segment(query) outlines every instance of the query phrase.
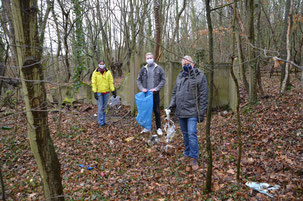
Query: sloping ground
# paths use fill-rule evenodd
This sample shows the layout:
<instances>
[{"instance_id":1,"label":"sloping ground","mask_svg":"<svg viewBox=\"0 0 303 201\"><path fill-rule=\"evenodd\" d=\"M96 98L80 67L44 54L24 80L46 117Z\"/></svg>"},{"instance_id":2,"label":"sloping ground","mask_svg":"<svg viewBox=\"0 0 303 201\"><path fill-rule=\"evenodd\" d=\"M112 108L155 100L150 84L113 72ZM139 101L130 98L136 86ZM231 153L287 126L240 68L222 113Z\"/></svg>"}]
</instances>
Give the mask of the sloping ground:
<instances>
[{"instance_id":1,"label":"sloping ground","mask_svg":"<svg viewBox=\"0 0 303 201\"><path fill-rule=\"evenodd\" d=\"M269 97L261 100L255 106L249 106L245 103L246 97L241 95L243 136L242 175L240 184L236 184L237 130L235 115L231 112L220 111L215 113L212 120L213 170L213 193L204 196L201 189L205 181L206 167L205 137L204 132L205 123L199 124L200 162L200 168L197 172L186 171L186 165L179 160L183 154L183 139L177 123L177 133L172 144L175 149L168 153L163 150L164 143L152 146L147 143L150 134L140 134L141 129L136 122L134 117L129 116L128 108L124 107L118 111L109 110L108 126L98 130L94 115L97 107L90 105L79 105L75 108L65 108L62 120L62 133L56 133L56 123L58 114L50 112L49 122L52 135L61 164L64 189L66 200L166 200L205 200L210 197L214 200L271 200L268 196L251 190L245 185L246 181L266 182L273 185L277 184L282 187L273 193L276 200L301 200L303 195L303 91L297 80L292 82L295 86L282 97L278 94L279 83L278 78L264 78L264 89ZM1 119L9 126L17 126L17 131L11 130L1 130L0 153L8 200L42 200L42 190L37 166L30 151L29 144L27 139L24 115L19 115L17 119L13 115ZM88 165L93 169L88 171ZM21 105L19 111L23 110Z\"/></svg>"}]
</instances>

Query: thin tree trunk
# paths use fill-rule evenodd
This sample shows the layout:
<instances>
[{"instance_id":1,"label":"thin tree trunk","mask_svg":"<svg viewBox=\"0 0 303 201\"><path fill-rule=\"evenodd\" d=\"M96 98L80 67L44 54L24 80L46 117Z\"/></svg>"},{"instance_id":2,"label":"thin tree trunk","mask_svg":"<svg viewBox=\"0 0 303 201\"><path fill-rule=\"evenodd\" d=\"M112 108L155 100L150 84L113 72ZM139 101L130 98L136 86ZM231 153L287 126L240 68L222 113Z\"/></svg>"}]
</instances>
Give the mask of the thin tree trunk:
<instances>
[{"instance_id":1,"label":"thin tree trunk","mask_svg":"<svg viewBox=\"0 0 303 201\"><path fill-rule=\"evenodd\" d=\"M160 12L161 0L154 0L154 9L155 27L155 45L154 55L155 61L158 61L160 52L161 40L161 16Z\"/></svg>"},{"instance_id":2,"label":"thin tree trunk","mask_svg":"<svg viewBox=\"0 0 303 201\"><path fill-rule=\"evenodd\" d=\"M20 71L22 87L26 110L28 133L31 148L39 169L43 185L44 195L46 200L64 200L62 182L61 184L60 165L50 134L48 124L48 118L46 94L44 83L36 80L44 80L42 65L40 64L41 54L41 48L39 48L39 41L37 25L37 0L31 0L27 1L19 0L13 0L12 5L12 13L15 31L18 60ZM35 81L24 82L25 80L35 80Z\"/></svg>"},{"instance_id":3,"label":"thin tree trunk","mask_svg":"<svg viewBox=\"0 0 303 201\"><path fill-rule=\"evenodd\" d=\"M211 116L212 111L213 91L213 84L214 70L213 49L213 32L211 16L210 0L206 0L205 2L206 8L206 13L208 28L208 33L209 53L209 62L211 70L210 72L209 81L209 93L207 113L206 132L206 147L208 156L207 165L206 182L204 190L205 194L211 192L212 174L212 152L210 134L211 119L212 115Z\"/></svg>"},{"instance_id":4,"label":"thin tree trunk","mask_svg":"<svg viewBox=\"0 0 303 201\"><path fill-rule=\"evenodd\" d=\"M286 0L285 10L284 19L284 26L281 37L281 48L280 53L281 51L281 55L280 57L285 60L287 59L287 39L288 21L288 16L289 18L291 0ZM284 64L281 64L281 90L282 88L282 83L285 77L286 69L285 71L286 66L285 62ZM288 80L288 77L287 78Z\"/></svg>"},{"instance_id":5,"label":"thin tree trunk","mask_svg":"<svg viewBox=\"0 0 303 201\"><path fill-rule=\"evenodd\" d=\"M3 198L0 198L4 201L6 200L5 195L5 187L3 179L2 170L2 165L0 162L0 178L1 192L2 196L1 197Z\"/></svg>"},{"instance_id":6,"label":"thin tree trunk","mask_svg":"<svg viewBox=\"0 0 303 201\"><path fill-rule=\"evenodd\" d=\"M249 84L249 100L250 104L252 104L256 103L257 99L257 79L256 60L254 50L252 46L250 45L254 45L254 0L248 0L247 5L247 27L248 41L248 45L247 50L248 48L249 69L249 77L250 75Z\"/></svg>"},{"instance_id":7,"label":"thin tree trunk","mask_svg":"<svg viewBox=\"0 0 303 201\"><path fill-rule=\"evenodd\" d=\"M56 71L56 78L58 86L58 109L59 111L57 123L57 133L61 133L61 128L62 110L62 97L61 86L60 81L61 83L60 74L59 63L59 59L61 48L61 42L59 26L57 18L55 13L54 8L52 8L52 12L54 20L56 26L57 38L58 43L56 57L56 63L55 67Z\"/></svg>"},{"instance_id":8,"label":"thin tree trunk","mask_svg":"<svg viewBox=\"0 0 303 201\"><path fill-rule=\"evenodd\" d=\"M68 37L70 33L69 28L68 30L70 19L69 21L69 17L70 9L67 13L64 9L64 6L61 1L62 0L57 0L61 9L63 22L63 34L64 32L63 40L64 48L65 56L64 54L65 67L66 69L64 82L69 82L70 78L71 78L71 74L69 58L69 50Z\"/></svg>"},{"instance_id":9,"label":"thin tree trunk","mask_svg":"<svg viewBox=\"0 0 303 201\"><path fill-rule=\"evenodd\" d=\"M237 99L236 111L237 117L237 124L238 128L237 129L238 145L238 149L237 168L237 179L238 183L240 179L241 167L241 162L242 150L242 146L241 133L242 133L241 129L240 110L240 105L239 107L240 101L240 97L239 84L237 79L235 75L233 70L234 62L234 55L233 57L232 55L231 59L230 72L236 87ZM233 15L233 19L232 26L233 30L232 39L232 52L235 56L235 43L236 41L235 36L236 30L235 26L236 18L236 14L237 2L234 1L234 4L233 9L234 7Z\"/></svg>"},{"instance_id":10,"label":"thin tree trunk","mask_svg":"<svg viewBox=\"0 0 303 201\"><path fill-rule=\"evenodd\" d=\"M261 63L261 54L259 49L258 53L258 57L256 65L257 75L257 81L259 88L258 88L261 94L261 96L264 96L264 91L262 85L261 74L260 70L261 71L260 67ZM257 29L257 42L256 42L259 48L261 48L261 47L262 41L261 43L262 38L261 33L262 35L261 28L261 7L260 5L258 8L258 12ZM259 6L261 3L261 1L259 0L258 2Z\"/></svg>"},{"instance_id":11,"label":"thin tree trunk","mask_svg":"<svg viewBox=\"0 0 303 201\"><path fill-rule=\"evenodd\" d=\"M6 67L0 60L0 76L4 76L5 75ZM0 96L2 93L2 87L3 81L4 80L0 79Z\"/></svg>"},{"instance_id":12,"label":"thin tree trunk","mask_svg":"<svg viewBox=\"0 0 303 201\"><path fill-rule=\"evenodd\" d=\"M288 18L287 36L286 44L287 54L287 61L290 61L291 59L291 52L290 45L291 47L290 39L291 33L292 19L293 1L294 0L290 0L290 8ZM285 69L285 75L283 81L282 80L281 92L282 94L285 90L287 85L287 81L289 77L289 62L286 62Z\"/></svg>"}]
</instances>

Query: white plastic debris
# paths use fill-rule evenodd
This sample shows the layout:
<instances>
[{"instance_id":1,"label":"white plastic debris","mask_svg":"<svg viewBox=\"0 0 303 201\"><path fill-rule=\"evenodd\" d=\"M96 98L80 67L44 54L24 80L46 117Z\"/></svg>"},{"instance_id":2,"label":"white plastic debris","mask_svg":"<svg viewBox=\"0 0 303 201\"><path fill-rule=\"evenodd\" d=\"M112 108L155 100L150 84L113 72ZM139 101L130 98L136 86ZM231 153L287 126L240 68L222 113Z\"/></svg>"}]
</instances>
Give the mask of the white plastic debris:
<instances>
[{"instance_id":1,"label":"white plastic debris","mask_svg":"<svg viewBox=\"0 0 303 201\"><path fill-rule=\"evenodd\" d=\"M271 186L270 184L264 183L251 182L247 182L244 184L251 188L259 192L267 195L272 198L273 198L273 195L269 193L268 192L268 191L273 190L277 190L281 187L278 185Z\"/></svg>"},{"instance_id":2,"label":"white plastic debris","mask_svg":"<svg viewBox=\"0 0 303 201\"><path fill-rule=\"evenodd\" d=\"M113 97L115 96L111 96L110 100L109 101L109 106L112 108L119 109L121 106L121 100L120 96L116 96L116 98Z\"/></svg>"},{"instance_id":3,"label":"white plastic debris","mask_svg":"<svg viewBox=\"0 0 303 201\"><path fill-rule=\"evenodd\" d=\"M167 121L164 126L164 130L166 133L166 143L167 143L171 142L175 134L175 125L173 121L171 120L170 119L170 114L171 110L167 109L165 109L166 116L168 116L164 119L167 120Z\"/></svg>"},{"instance_id":4,"label":"white plastic debris","mask_svg":"<svg viewBox=\"0 0 303 201\"><path fill-rule=\"evenodd\" d=\"M152 135L148 141L147 143L151 146L152 146L159 143L159 140L158 135Z\"/></svg>"}]
</instances>

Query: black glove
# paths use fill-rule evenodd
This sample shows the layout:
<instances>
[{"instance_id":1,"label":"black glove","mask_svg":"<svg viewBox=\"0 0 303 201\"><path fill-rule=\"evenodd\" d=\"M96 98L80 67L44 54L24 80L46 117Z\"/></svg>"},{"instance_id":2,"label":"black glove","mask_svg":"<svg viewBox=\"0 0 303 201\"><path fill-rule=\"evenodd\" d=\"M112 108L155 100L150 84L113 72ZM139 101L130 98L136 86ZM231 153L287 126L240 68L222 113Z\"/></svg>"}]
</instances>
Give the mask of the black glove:
<instances>
[{"instance_id":1,"label":"black glove","mask_svg":"<svg viewBox=\"0 0 303 201\"><path fill-rule=\"evenodd\" d=\"M204 116L201 116L197 118L197 122L199 123L203 122L204 118Z\"/></svg>"},{"instance_id":2,"label":"black glove","mask_svg":"<svg viewBox=\"0 0 303 201\"><path fill-rule=\"evenodd\" d=\"M112 91L113 96L115 99L117 95L116 94L116 90L114 90L115 91Z\"/></svg>"},{"instance_id":3,"label":"black glove","mask_svg":"<svg viewBox=\"0 0 303 201\"><path fill-rule=\"evenodd\" d=\"M98 95L96 91L94 94L95 99L98 100Z\"/></svg>"}]
</instances>

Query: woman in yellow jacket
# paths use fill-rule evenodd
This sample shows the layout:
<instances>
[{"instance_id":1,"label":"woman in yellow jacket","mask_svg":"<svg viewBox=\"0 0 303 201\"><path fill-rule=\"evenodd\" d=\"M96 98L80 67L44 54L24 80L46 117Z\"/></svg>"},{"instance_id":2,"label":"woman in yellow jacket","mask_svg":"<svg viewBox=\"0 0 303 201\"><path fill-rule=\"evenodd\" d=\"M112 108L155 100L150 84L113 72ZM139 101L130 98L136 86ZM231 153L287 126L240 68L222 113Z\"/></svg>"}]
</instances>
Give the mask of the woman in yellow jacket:
<instances>
[{"instance_id":1,"label":"woman in yellow jacket","mask_svg":"<svg viewBox=\"0 0 303 201\"><path fill-rule=\"evenodd\" d=\"M94 96L97 101L98 111L98 127L105 126L106 124L105 112L109 96L109 93L112 92L115 99L116 95L116 94L113 82L113 77L110 71L105 67L105 63L103 59L98 62L98 68L93 72L92 77L92 91L94 92Z\"/></svg>"}]
</instances>

